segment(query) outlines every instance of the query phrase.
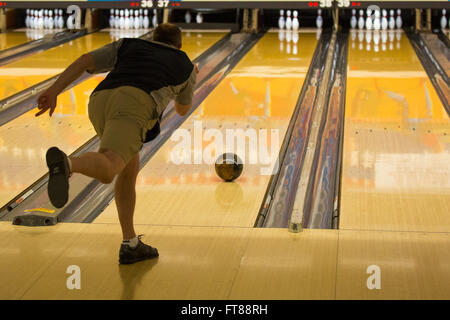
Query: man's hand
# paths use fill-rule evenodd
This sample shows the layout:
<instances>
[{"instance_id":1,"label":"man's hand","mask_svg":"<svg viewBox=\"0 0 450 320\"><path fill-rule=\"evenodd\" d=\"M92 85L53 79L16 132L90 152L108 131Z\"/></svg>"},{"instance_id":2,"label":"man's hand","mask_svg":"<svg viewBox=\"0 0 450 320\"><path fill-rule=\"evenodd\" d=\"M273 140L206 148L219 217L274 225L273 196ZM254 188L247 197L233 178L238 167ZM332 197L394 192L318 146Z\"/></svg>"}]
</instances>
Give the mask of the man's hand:
<instances>
[{"instance_id":1,"label":"man's hand","mask_svg":"<svg viewBox=\"0 0 450 320\"><path fill-rule=\"evenodd\" d=\"M49 88L39 96L38 100L37 98L39 112L35 114L36 117L41 115L47 111L47 110L51 110L49 112L49 116L52 116L57 104L57 94L56 94Z\"/></svg>"}]
</instances>

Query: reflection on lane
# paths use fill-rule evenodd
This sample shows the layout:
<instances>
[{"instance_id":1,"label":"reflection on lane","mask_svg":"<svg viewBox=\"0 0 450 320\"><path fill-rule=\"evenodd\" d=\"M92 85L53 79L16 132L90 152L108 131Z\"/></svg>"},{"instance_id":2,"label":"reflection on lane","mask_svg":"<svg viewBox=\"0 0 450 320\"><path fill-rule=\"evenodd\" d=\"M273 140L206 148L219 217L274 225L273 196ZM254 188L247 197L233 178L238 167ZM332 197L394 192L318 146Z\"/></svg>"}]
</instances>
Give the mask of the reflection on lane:
<instances>
[{"instance_id":1,"label":"reflection on lane","mask_svg":"<svg viewBox=\"0 0 450 320\"><path fill-rule=\"evenodd\" d=\"M380 51L366 50L350 45L348 58L349 70L348 74L345 119L340 228L348 229L419 230L450 231L450 172L450 120L443 106L404 33L399 33L398 46L399 50Z\"/></svg>"}]
</instances>

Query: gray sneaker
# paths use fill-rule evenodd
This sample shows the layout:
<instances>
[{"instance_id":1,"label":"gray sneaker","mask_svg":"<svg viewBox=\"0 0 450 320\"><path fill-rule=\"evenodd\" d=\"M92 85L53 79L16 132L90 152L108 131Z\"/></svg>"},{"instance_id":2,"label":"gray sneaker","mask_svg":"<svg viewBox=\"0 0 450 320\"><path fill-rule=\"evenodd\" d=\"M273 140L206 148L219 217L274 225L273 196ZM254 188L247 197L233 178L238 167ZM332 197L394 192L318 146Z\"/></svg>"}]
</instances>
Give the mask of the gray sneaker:
<instances>
[{"instance_id":1,"label":"gray sneaker","mask_svg":"<svg viewBox=\"0 0 450 320\"><path fill-rule=\"evenodd\" d=\"M134 248L126 244L122 243L119 254L119 264L132 264L143 260L155 258L159 256L158 250L157 249L143 243L141 240L142 235L138 235L138 245Z\"/></svg>"}]
</instances>

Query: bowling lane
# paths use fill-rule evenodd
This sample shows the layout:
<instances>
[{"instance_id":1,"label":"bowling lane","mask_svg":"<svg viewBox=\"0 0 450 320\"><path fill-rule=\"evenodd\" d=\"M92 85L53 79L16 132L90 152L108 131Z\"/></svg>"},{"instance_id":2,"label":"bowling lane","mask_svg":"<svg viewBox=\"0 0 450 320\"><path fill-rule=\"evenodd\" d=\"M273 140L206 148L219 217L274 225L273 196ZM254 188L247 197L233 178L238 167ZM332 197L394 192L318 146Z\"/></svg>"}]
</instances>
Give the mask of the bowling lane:
<instances>
[{"instance_id":1,"label":"bowling lane","mask_svg":"<svg viewBox=\"0 0 450 320\"><path fill-rule=\"evenodd\" d=\"M289 34L287 38L292 42L280 41L278 33L269 32L259 41L176 132L172 137L179 140L168 140L140 172L137 183L137 197L135 220L136 224L252 227L254 223L270 178L271 169L270 164L276 158L317 44L316 33ZM237 152L245 165L241 177L231 183L222 182L216 175L214 167L215 155L220 154L220 144L224 144L224 150L232 151L225 139L228 132L230 138L235 133L246 148ZM93 223L118 223L115 203L111 203Z\"/></svg>"},{"instance_id":2,"label":"bowling lane","mask_svg":"<svg viewBox=\"0 0 450 320\"><path fill-rule=\"evenodd\" d=\"M43 175L46 171L45 158L45 152L50 147L56 145L69 154L95 135L95 132L87 116L87 107L89 96L97 84L103 79L105 75L97 75L69 90L58 97L58 106L53 116L49 118L47 114L37 118L34 116L36 109L31 111L0 127L0 176L0 208L21 191ZM183 34L183 48L193 60L204 51L224 36L227 32L207 33L192 32L188 34ZM77 56L73 56L74 61Z\"/></svg>"},{"instance_id":3,"label":"bowling lane","mask_svg":"<svg viewBox=\"0 0 450 320\"><path fill-rule=\"evenodd\" d=\"M0 50L4 50L23 44L27 42L32 41L29 37L26 32L22 31L11 31L13 32L0 33Z\"/></svg>"},{"instance_id":4,"label":"bowling lane","mask_svg":"<svg viewBox=\"0 0 450 320\"><path fill-rule=\"evenodd\" d=\"M60 73L82 54L96 49L113 41L110 33L104 32L99 32L90 34L58 46L24 58L4 66L0 66L0 99L3 99Z\"/></svg>"},{"instance_id":5,"label":"bowling lane","mask_svg":"<svg viewBox=\"0 0 450 320\"><path fill-rule=\"evenodd\" d=\"M349 47L348 62L349 68L347 81L340 216L340 229L450 232L450 120L444 108L405 34L397 32L395 36L391 33L382 37L378 49L373 42L367 42L357 46L354 39Z\"/></svg>"}]
</instances>

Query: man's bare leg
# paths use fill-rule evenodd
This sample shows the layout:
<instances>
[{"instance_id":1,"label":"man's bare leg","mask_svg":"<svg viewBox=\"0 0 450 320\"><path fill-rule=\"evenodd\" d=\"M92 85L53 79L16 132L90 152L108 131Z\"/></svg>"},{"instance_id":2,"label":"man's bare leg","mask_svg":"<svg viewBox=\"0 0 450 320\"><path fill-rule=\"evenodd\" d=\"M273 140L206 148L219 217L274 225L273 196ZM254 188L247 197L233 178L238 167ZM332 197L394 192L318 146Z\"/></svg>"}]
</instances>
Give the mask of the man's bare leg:
<instances>
[{"instance_id":1,"label":"man's bare leg","mask_svg":"<svg viewBox=\"0 0 450 320\"><path fill-rule=\"evenodd\" d=\"M112 182L115 176L121 172L125 167L125 163L121 156L111 150L105 149L100 149L99 152L88 152L76 157L70 158L71 164L71 172L78 173L97 179L103 183L108 184Z\"/></svg>"},{"instance_id":2,"label":"man's bare leg","mask_svg":"<svg viewBox=\"0 0 450 320\"><path fill-rule=\"evenodd\" d=\"M124 240L128 240L136 237L133 222L133 218L136 200L136 193L135 189L137 177L139 170L139 154L136 154L119 174L115 183L115 200Z\"/></svg>"}]
</instances>

